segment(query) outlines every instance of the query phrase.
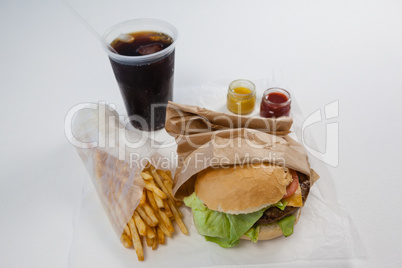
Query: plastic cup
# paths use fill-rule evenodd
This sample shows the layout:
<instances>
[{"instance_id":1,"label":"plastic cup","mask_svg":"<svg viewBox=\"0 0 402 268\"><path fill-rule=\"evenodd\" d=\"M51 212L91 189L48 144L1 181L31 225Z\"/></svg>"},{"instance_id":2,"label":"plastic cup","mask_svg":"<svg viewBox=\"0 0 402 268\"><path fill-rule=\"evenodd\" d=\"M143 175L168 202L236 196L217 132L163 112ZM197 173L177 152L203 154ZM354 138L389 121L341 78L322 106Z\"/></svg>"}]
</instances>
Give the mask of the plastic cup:
<instances>
[{"instance_id":1,"label":"plastic cup","mask_svg":"<svg viewBox=\"0 0 402 268\"><path fill-rule=\"evenodd\" d=\"M174 26L164 21L156 19L134 19L117 24L108 30L103 37L107 45L110 44L116 39L130 33L148 31L156 32L165 34L171 37L174 41L170 45L162 50L151 54L136 56L129 56L117 54L107 47L106 48L116 79L120 89L131 124L136 128L147 131L157 130L163 128L165 124L166 112L166 108L168 101L172 101L173 95L174 69L175 47L178 36L178 31Z\"/></svg>"}]
</instances>

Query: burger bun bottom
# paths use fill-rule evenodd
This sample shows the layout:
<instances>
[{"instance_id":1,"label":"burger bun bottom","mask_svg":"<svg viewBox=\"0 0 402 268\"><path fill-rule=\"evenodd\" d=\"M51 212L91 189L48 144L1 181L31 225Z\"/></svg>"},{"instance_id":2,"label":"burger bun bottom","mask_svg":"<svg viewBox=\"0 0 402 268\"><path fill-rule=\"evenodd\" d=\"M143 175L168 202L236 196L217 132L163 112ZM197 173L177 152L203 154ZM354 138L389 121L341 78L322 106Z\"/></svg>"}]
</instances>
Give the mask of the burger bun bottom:
<instances>
[{"instance_id":1,"label":"burger bun bottom","mask_svg":"<svg viewBox=\"0 0 402 268\"><path fill-rule=\"evenodd\" d=\"M282 231L280 227L277 223L271 223L273 224L261 225L260 226L258 240L270 240L279 237L283 235ZM301 208L296 212L296 218L295 225L298 221L300 216ZM248 236L244 235L239 239L250 240L250 238Z\"/></svg>"}]
</instances>

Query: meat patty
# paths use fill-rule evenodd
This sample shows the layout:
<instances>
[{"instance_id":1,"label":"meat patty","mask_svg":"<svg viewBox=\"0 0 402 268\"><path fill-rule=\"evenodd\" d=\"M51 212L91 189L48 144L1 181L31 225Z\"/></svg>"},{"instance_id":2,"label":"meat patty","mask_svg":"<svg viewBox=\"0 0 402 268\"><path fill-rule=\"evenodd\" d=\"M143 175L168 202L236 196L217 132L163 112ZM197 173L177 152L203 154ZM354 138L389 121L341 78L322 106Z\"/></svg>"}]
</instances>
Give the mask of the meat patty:
<instances>
[{"instance_id":1,"label":"meat patty","mask_svg":"<svg viewBox=\"0 0 402 268\"><path fill-rule=\"evenodd\" d=\"M272 207L266 210L263 215L255 224L259 225L263 224L267 224L279 221L280 220L295 213L299 210L299 207L293 207L287 206L283 211L276 207ZM299 172L297 172L297 174L299 178L299 182L301 189L302 198L303 204L303 206L305 202L309 193L310 187L310 181L306 175Z\"/></svg>"}]
</instances>

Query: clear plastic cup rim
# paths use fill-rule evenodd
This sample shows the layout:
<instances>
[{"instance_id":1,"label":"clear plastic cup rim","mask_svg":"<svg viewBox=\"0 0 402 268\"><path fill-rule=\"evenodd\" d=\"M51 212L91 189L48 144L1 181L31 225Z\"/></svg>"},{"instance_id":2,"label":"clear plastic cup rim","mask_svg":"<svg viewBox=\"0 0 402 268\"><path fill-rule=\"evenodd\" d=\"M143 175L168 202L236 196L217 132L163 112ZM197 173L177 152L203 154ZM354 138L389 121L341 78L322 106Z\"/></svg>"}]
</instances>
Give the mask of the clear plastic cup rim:
<instances>
[{"instance_id":1,"label":"clear plastic cup rim","mask_svg":"<svg viewBox=\"0 0 402 268\"><path fill-rule=\"evenodd\" d=\"M106 31L102 37L105 43L104 46L109 57L118 62L126 64L141 64L150 63L163 58L173 52L175 48L178 38L178 32L176 28L171 24L165 21L159 19L147 18L139 18L141 19L136 19L124 21L113 26ZM136 56L129 56L117 54L110 49L108 45L113 41L121 34L126 34L141 31L154 31L163 33L168 35L173 38L173 43L166 48L160 51L148 55Z\"/></svg>"}]
</instances>

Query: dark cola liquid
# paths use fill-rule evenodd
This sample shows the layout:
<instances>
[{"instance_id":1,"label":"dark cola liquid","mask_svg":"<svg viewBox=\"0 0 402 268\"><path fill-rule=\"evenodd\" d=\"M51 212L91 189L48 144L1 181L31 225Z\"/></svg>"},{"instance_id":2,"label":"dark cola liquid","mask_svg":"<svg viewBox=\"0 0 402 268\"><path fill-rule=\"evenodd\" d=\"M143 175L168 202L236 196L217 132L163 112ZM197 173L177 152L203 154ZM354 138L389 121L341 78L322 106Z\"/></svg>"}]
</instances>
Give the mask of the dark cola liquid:
<instances>
[{"instance_id":1,"label":"dark cola liquid","mask_svg":"<svg viewBox=\"0 0 402 268\"><path fill-rule=\"evenodd\" d=\"M174 51L156 62L139 65L126 65L109 58L122 95L131 124L136 128L147 131L160 129L164 127L166 114L166 106L168 102L172 100L173 95ZM155 53L168 47L173 43L173 39L167 35L155 32L136 32L123 36L123 38L114 40L111 45L119 54L129 56L141 56Z\"/></svg>"}]
</instances>

